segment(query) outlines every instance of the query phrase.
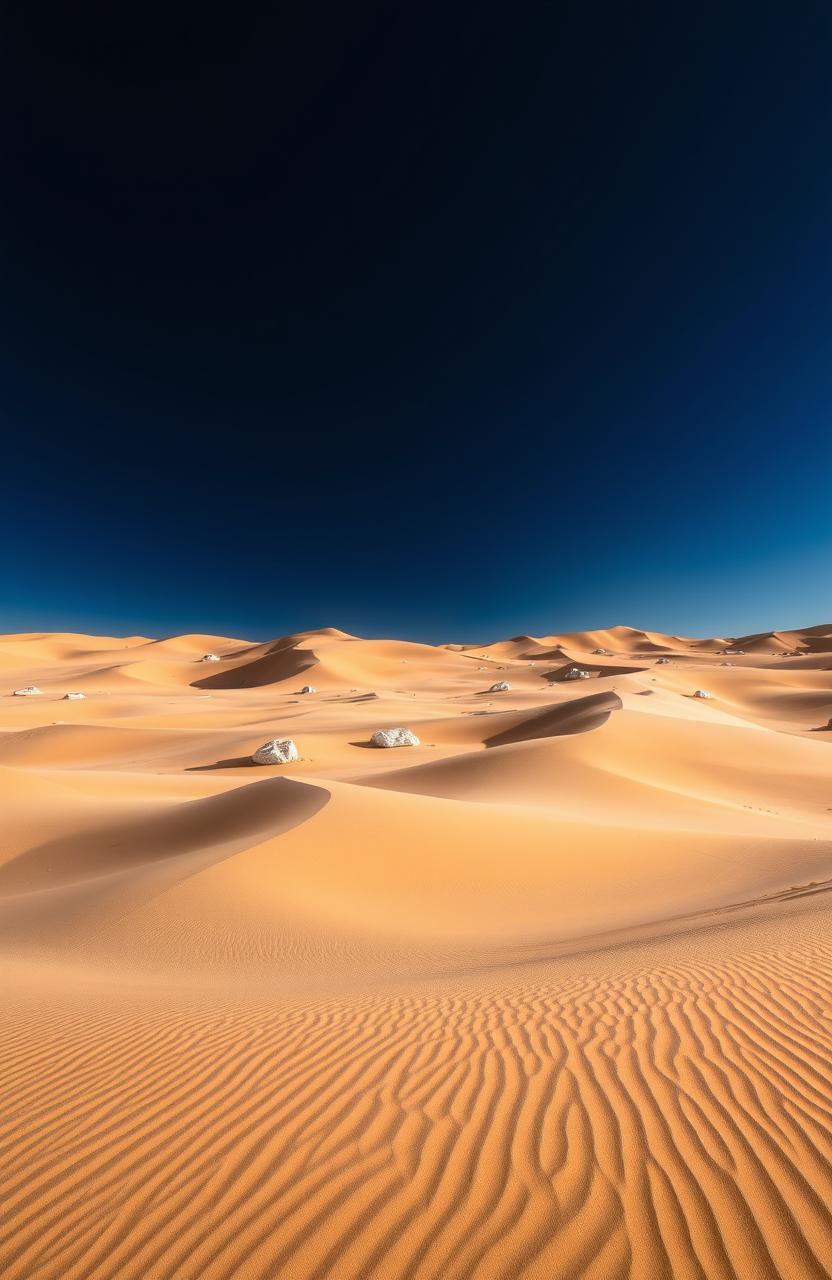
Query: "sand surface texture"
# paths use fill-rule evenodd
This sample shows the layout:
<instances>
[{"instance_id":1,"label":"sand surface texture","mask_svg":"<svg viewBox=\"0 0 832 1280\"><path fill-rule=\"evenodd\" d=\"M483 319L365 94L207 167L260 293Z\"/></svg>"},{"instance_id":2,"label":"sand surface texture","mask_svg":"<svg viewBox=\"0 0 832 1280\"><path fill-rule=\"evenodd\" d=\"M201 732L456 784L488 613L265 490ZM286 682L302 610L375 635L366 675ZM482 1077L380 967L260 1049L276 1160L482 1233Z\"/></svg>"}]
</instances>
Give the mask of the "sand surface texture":
<instances>
[{"instance_id":1,"label":"sand surface texture","mask_svg":"<svg viewBox=\"0 0 832 1280\"><path fill-rule=\"evenodd\" d=\"M832 1275L832 638L832 627L699 641L624 628L466 647L360 639L329 629L261 644L201 634L153 640L45 634L0 637L0 958L4 993L0 1039L0 1272L5 1280L222 1280L468 1280L815 1279ZM283 766L251 765L252 752L273 738L294 740L301 758ZM412 729L420 746L376 749L370 735L391 726Z\"/></svg>"}]
</instances>

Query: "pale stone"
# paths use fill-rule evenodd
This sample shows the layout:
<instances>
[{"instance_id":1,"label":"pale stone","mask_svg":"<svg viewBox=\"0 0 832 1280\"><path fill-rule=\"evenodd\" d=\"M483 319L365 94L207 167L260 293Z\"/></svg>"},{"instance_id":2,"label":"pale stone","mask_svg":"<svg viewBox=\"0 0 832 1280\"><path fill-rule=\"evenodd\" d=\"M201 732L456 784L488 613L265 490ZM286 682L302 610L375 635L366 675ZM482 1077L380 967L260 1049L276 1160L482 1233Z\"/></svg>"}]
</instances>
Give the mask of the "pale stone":
<instances>
[{"instance_id":1,"label":"pale stone","mask_svg":"<svg viewBox=\"0 0 832 1280\"><path fill-rule=\"evenodd\" d=\"M256 751L252 757L253 764L283 764L300 759L294 740L288 739L274 739L267 742Z\"/></svg>"},{"instance_id":2,"label":"pale stone","mask_svg":"<svg viewBox=\"0 0 832 1280\"><path fill-rule=\"evenodd\" d=\"M30 696L41 695L42 691L36 686L27 686L22 688L15 690L13 696Z\"/></svg>"},{"instance_id":3,"label":"pale stone","mask_svg":"<svg viewBox=\"0 0 832 1280\"><path fill-rule=\"evenodd\" d=\"M659 657L656 661L658 665L670 663L670 658L663 656L664 657Z\"/></svg>"},{"instance_id":4,"label":"pale stone","mask_svg":"<svg viewBox=\"0 0 832 1280\"><path fill-rule=\"evenodd\" d=\"M407 728L395 728L379 730L373 733L371 740L374 746L387 748L420 745L420 741L416 735Z\"/></svg>"},{"instance_id":5,"label":"pale stone","mask_svg":"<svg viewBox=\"0 0 832 1280\"><path fill-rule=\"evenodd\" d=\"M87 696L82 692L69 692L64 695L64 700L84 700Z\"/></svg>"},{"instance_id":6,"label":"pale stone","mask_svg":"<svg viewBox=\"0 0 832 1280\"><path fill-rule=\"evenodd\" d=\"M316 692L315 687L308 685L304 685L300 691L301 694L311 694Z\"/></svg>"},{"instance_id":7,"label":"pale stone","mask_svg":"<svg viewBox=\"0 0 832 1280\"><path fill-rule=\"evenodd\" d=\"M693 697L699 699L710 699L714 696L708 690L699 689L694 692Z\"/></svg>"},{"instance_id":8,"label":"pale stone","mask_svg":"<svg viewBox=\"0 0 832 1280\"><path fill-rule=\"evenodd\" d=\"M510 688L510 684L504 680L493 684L488 691L493 692L508 691Z\"/></svg>"},{"instance_id":9,"label":"pale stone","mask_svg":"<svg viewBox=\"0 0 832 1280\"><path fill-rule=\"evenodd\" d=\"M199 660L202 662L210 662L208 663L218 662L221 660L219 656L213 653L207 653Z\"/></svg>"},{"instance_id":10,"label":"pale stone","mask_svg":"<svg viewBox=\"0 0 832 1280\"><path fill-rule=\"evenodd\" d=\"M589 679L589 672L576 667L571 667L565 674L563 678L566 680Z\"/></svg>"}]
</instances>

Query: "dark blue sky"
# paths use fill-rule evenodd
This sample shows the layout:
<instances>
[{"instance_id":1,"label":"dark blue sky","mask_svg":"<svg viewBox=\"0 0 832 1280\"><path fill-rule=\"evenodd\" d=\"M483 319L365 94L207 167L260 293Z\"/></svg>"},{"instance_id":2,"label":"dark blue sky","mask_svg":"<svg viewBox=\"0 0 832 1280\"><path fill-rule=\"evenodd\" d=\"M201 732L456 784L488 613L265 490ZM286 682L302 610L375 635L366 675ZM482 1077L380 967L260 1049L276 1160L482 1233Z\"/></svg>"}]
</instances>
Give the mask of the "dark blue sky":
<instances>
[{"instance_id":1,"label":"dark blue sky","mask_svg":"<svg viewBox=\"0 0 832 1280\"><path fill-rule=\"evenodd\" d=\"M179 23L112 6L85 20L75 7L46 22L42 11L3 20L2 413L4 427L0 630L61 629L157 634L197 629L259 638L328 623L360 632L449 641L624 623L674 631L731 633L832 620L832 360L832 86L832 9L825 3L722 3L716 4L309 6L291 18L238 16Z\"/></svg>"}]
</instances>

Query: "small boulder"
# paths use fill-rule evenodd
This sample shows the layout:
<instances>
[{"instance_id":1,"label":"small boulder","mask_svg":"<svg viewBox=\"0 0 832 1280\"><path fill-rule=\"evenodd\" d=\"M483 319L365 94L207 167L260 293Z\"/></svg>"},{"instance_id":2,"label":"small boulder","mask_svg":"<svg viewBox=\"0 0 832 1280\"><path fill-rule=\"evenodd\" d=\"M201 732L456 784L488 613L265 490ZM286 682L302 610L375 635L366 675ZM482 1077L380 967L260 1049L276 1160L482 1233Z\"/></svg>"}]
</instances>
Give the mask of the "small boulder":
<instances>
[{"instance_id":1,"label":"small boulder","mask_svg":"<svg viewBox=\"0 0 832 1280\"><path fill-rule=\"evenodd\" d=\"M311 694L316 692L316 688L310 685L306 685L301 688L300 693L303 694Z\"/></svg>"},{"instance_id":2,"label":"small boulder","mask_svg":"<svg viewBox=\"0 0 832 1280\"><path fill-rule=\"evenodd\" d=\"M63 700L85 700L86 696L83 692L68 692L63 696Z\"/></svg>"},{"instance_id":3,"label":"small boulder","mask_svg":"<svg viewBox=\"0 0 832 1280\"><path fill-rule=\"evenodd\" d=\"M202 656L203 657L199 660L204 663L211 663L218 662L221 660L219 656L213 653L207 653Z\"/></svg>"},{"instance_id":4,"label":"small boulder","mask_svg":"<svg viewBox=\"0 0 832 1280\"><path fill-rule=\"evenodd\" d=\"M489 688L488 692L495 692L508 691L510 688L510 684L505 681L500 681L495 683Z\"/></svg>"},{"instance_id":5,"label":"small boulder","mask_svg":"<svg viewBox=\"0 0 832 1280\"><path fill-rule=\"evenodd\" d=\"M697 699L710 699L713 697L712 693L706 690L698 689L694 692L693 697Z\"/></svg>"},{"instance_id":6,"label":"small boulder","mask_svg":"<svg viewBox=\"0 0 832 1280\"><path fill-rule=\"evenodd\" d=\"M670 663L670 657L663 656L656 659L657 665L661 665Z\"/></svg>"},{"instance_id":7,"label":"small boulder","mask_svg":"<svg viewBox=\"0 0 832 1280\"><path fill-rule=\"evenodd\" d=\"M589 672L577 667L571 667L564 675L564 680L571 680L586 679L590 678Z\"/></svg>"},{"instance_id":8,"label":"small boulder","mask_svg":"<svg viewBox=\"0 0 832 1280\"><path fill-rule=\"evenodd\" d=\"M42 691L36 686L27 686L19 689L15 690L13 696L30 696L41 695Z\"/></svg>"},{"instance_id":9,"label":"small boulder","mask_svg":"<svg viewBox=\"0 0 832 1280\"><path fill-rule=\"evenodd\" d=\"M283 764L300 759L294 740L288 739L273 739L264 744L252 755L252 762L256 764L265 764L272 765Z\"/></svg>"},{"instance_id":10,"label":"small boulder","mask_svg":"<svg viewBox=\"0 0 832 1280\"><path fill-rule=\"evenodd\" d=\"M610 656L610 651L609 651L602 647L595 649L592 651L594 655L605 656Z\"/></svg>"},{"instance_id":11,"label":"small boulder","mask_svg":"<svg viewBox=\"0 0 832 1280\"><path fill-rule=\"evenodd\" d=\"M379 730L373 733L371 740L374 746L385 748L412 746L420 746L420 741L416 735L408 729L399 727L388 729Z\"/></svg>"}]
</instances>

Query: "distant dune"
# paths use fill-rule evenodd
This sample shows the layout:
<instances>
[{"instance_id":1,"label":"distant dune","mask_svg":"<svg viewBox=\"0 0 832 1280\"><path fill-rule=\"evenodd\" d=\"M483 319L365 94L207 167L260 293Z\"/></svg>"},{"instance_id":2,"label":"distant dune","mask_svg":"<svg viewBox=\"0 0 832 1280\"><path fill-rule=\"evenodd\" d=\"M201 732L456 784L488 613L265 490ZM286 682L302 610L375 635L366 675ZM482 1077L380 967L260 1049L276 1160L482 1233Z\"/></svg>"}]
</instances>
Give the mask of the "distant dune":
<instances>
[{"instance_id":1,"label":"distant dune","mask_svg":"<svg viewBox=\"0 0 832 1280\"><path fill-rule=\"evenodd\" d=\"M226 1277L375 1280L819 1280L832 1274L832 624L739 637L683 638L625 627L460 646L362 639L331 628L260 643L203 634L150 640L35 633L0 637L0 958L5 995L0 1053L0 1140L4 1166L0 1272L7 1280L219 1280ZM281 766L253 766L252 752L273 738L294 740L300 759ZM410 727L421 744L388 750L371 745L374 730Z\"/></svg>"}]
</instances>

